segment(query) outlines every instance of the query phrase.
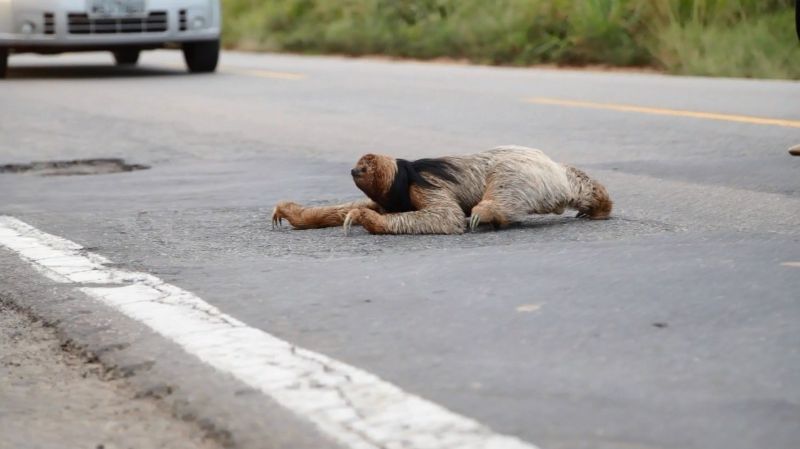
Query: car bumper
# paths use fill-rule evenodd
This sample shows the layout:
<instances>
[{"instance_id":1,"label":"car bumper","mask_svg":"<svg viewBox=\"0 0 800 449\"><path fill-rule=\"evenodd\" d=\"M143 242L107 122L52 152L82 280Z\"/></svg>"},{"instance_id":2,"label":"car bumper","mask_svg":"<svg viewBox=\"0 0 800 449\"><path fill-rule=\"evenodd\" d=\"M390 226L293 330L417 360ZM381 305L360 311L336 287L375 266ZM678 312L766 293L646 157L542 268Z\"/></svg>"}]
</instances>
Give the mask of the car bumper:
<instances>
[{"instance_id":1,"label":"car bumper","mask_svg":"<svg viewBox=\"0 0 800 449\"><path fill-rule=\"evenodd\" d=\"M0 1L0 46L21 50L48 50L94 48L125 46L159 47L174 43L210 40L218 39L220 35L220 18L219 3L214 0L148 0L146 13L134 18L119 19L90 17L86 11L87 0L29 0L6 2Z\"/></svg>"}]
</instances>

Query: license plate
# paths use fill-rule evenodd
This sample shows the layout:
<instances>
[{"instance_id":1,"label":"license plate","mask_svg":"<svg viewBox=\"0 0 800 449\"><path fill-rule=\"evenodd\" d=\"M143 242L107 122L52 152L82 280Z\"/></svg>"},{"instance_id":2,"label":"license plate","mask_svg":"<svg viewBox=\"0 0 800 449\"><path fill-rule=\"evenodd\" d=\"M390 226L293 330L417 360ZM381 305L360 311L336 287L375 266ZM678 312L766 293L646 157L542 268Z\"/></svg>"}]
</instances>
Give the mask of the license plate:
<instances>
[{"instance_id":1,"label":"license plate","mask_svg":"<svg viewBox=\"0 0 800 449\"><path fill-rule=\"evenodd\" d=\"M146 11L145 0L87 0L87 9L90 16L97 17L124 17L141 15Z\"/></svg>"}]
</instances>

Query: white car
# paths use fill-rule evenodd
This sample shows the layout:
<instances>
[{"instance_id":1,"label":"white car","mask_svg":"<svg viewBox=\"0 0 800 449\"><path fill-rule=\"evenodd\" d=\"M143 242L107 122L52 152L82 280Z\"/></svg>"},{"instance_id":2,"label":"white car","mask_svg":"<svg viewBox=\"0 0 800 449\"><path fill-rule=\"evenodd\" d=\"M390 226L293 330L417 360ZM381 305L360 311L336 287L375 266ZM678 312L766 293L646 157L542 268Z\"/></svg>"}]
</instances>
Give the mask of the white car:
<instances>
[{"instance_id":1,"label":"white car","mask_svg":"<svg viewBox=\"0 0 800 449\"><path fill-rule=\"evenodd\" d=\"M9 54L29 52L45 54L79 51L112 51L117 65L135 65L142 50L162 48L181 48L190 72L213 72L218 62L220 47L221 14L219 0L0 0L0 79L6 76Z\"/></svg>"}]
</instances>

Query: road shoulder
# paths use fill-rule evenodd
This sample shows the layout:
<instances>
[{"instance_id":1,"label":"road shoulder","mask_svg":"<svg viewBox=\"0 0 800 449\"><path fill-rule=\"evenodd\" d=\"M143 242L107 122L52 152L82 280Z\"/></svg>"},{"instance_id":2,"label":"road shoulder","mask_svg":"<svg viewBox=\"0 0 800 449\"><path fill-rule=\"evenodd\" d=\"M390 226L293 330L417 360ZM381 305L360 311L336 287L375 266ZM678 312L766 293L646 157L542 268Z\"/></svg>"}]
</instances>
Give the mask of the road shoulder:
<instances>
[{"instance_id":1,"label":"road shoulder","mask_svg":"<svg viewBox=\"0 0 800 449\"><path fill-rule=\"evenodd\" d=\"M0 302L0 378L4 379L0 393L0 434L5 436L0 441L0 447L18 449L72 447L113 449L132 447L188 449L210 449L220 447L218 443L204 436L193 423L176 420L149 398L139 397L126 387L124 379L108 378L104 367L61 344L54 329L32 318L8 303Z\"/></svg>"}]
</instances>

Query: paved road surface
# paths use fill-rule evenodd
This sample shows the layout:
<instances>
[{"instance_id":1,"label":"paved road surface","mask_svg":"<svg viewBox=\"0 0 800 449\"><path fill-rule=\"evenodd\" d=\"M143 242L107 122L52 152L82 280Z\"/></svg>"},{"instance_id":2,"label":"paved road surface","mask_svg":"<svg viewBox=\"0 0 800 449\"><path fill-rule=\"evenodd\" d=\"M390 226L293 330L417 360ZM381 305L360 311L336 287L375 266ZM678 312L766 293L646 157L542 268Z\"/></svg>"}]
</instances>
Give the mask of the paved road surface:
<instances>
[{"instance_id":1,"label":"paved road surface","mask_svg":"<svg viewBox=\"0 0 800 449\"><path fill-rule=\"evenodd\" d=\"M800 140L800 83L668 77L659 75L472 67L452 65L226 53L218 75L184 75L178 53L146 53L139 69L115 69L106 55L11 58L10 79L0 83L0 164L115 156L152 169L96 176L46 176L0 173L0 210L43 231L74 241L127 269L149 273L190 292L250 326L374 374L412 394L544 449L615 448L797 448L800 438L800 161L785 150ZM608 186L617 207L612 221L594 222L554 216L540 217L512 230L449 236L370 236L359 229L349 238L338 229L304 231L270 230L268 216L274 203L284 198L312 204L359 198L348 174L351 164L366 151L412 158L473 152L508 143L539 147L554 159L581 166ZM224 377L191 361L169 366L181 351L126 324L106 326L104 332L81 332L81 314L98 313L92 303L53 301L66 294L0 247L1 294L62 322L86 344L101 347L111 338L129 348L107 357L125 360L138 350L160 354L154 369L134 370L133 377L168 383L184 393L171 405L224 430L240 446L315 446L330 439L300 418L219 411L240 400L256 411L263 398L226 389Z\"/></svg>"}]
</instances>

